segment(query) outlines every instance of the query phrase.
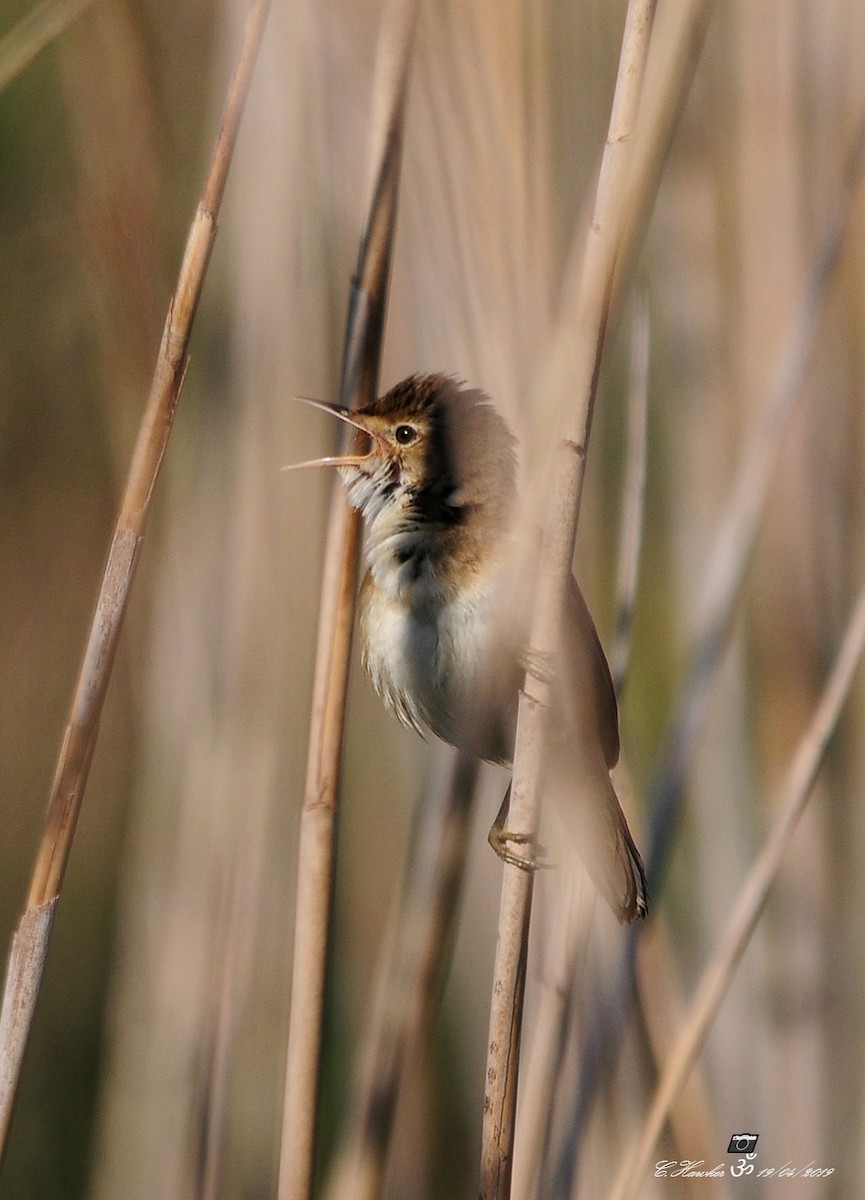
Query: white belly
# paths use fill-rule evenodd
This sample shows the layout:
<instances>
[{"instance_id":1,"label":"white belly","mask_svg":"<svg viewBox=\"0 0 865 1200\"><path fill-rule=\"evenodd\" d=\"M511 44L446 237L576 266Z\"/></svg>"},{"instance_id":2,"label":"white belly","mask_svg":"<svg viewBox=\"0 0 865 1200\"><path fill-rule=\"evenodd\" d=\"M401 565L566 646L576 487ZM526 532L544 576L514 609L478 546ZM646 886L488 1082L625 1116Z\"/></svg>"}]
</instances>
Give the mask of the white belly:
<instances>
[{"instance_id":1,"label":"white belly","mask_svg":"<svg viewBox=\"0 0 865 1200\"><path fill-rule=\"evenodd\" d=\"M453 745L469 747L485 757L500 757L480 749L470 732L484 716L475 710L482 702L482 689L491 622L489 597L479 592L463 603L414 608L385 594L368 575L362 589L360 615L364 662L374 687L387 706L404 722L423 734L426 728Z\"/></svg>"}]
</instances>

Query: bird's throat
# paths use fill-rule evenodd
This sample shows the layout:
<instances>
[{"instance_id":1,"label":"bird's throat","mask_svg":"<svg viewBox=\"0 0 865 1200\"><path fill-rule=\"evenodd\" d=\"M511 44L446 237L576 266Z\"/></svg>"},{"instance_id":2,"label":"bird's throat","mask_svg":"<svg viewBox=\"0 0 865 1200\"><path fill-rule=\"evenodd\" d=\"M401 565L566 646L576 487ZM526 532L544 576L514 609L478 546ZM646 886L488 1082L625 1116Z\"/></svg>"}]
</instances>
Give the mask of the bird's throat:
<instances>
[{"instance_id":1,"label":"bird's throat","mask_svg":"<svg viewBox=\"0 0 865 1200\"><path fill-rule=\"evenodd\" d=\"M366 533L365 560L377 586L392 600L414 608L458 602L461 594L474 598L482 576L486 578L499 561L506 533L497 517L480 504L461 504L452 489L416 489L383 476L379 478L366 477L349 482L349 500L363 515Z\"/></svg>"}]
</instances>

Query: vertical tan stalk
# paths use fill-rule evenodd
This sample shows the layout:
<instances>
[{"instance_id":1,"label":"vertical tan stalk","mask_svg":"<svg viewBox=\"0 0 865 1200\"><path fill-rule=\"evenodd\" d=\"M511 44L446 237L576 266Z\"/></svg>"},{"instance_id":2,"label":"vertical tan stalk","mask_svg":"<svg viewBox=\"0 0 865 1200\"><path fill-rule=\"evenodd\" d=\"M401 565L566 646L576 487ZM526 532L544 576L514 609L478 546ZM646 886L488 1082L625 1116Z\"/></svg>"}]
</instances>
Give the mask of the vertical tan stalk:
<instances>
[{"instance_id":1,"label":"vertical tan stalk","mask_svg":"<svg viewBox=\"0 0 865 1200\"><path fill-rule=\"evenodd\" d=\"M555 661L561 606L573 556L596 384L611 305L631 269L634 253L654 198L666 152L693 75L710 7L708 0L697 0L668 11L652 39L653 52L643 90L633 81L646 59L653 6L635 3L629 7L605 161L600 174L596 204L576 288L576 323L572 329L561 324L552 349L549 382L556 394L574 396L574 404L567 412L556 460L542 551L543 568L534 601L531 642L537 661ZM480 1195L487 1200L509 1197L520 1037L533 880L530 873L505 865L491 1011L484 1115ZM548 683L529 674L520 701L509 826L518 834L536 836ZM631 147L619 132L624 122L622 96L633 106L640 99L640 115Z\"/></svg>"},{"instance_id":2,"label":"vertical tan stalk","mask_svg":"<svg viewBox=\"0 0 865 1200\"><path fill-rule=\"evenodd\" d=\"M25 912L14 941L0 1019L0 1154L5 1147L17 1084L47 955L52 918L62 885L98 733L100 717L142 542L152 494L170 434L187 363L189 338L216 232L219 208L270 0L256 0L247 19L239 61L229 86L221 124L203 193L190 229L176 289L170 304L151 388L138 437L60 753Z\"/></svg>"},{"instance_id":3,"label":"vertical tan stalk","mask_svg":"<svg viewBox=\"0 0 865 1200\"><path fill-rule=\"evenodd\" d=\"M359 521L336 486L331 506L325 557L304 804L301 817L291 1009L288 1038L278 1200L307 1200L313 1189L322 1032L335 862L335 846L343 731L360 540ZM362 406L376 396L396 216L404 110L416 9L415 0L391 0L383 15L373 99L369 205L356 276L353 280L340 392L343 405Z\"/></svg>"},{"instance_id":4,"label":"vertical tan stalk","mask_svg":"<svg viewBox=\"0 0 865 1200\"><path fill-rule=\"evenodd\" d=\"M542 1171L550 1135L554 1101L565 1056L566 1034L574 1015L574 980L580 967L585 963L593 908L578 903L580 898L572 875L559 883L554 901L547 908L553 914L537 1002L533 1014L529 1052L520 1082L520 1118L517 1125L511 1194L519 1200L527 1200L545 1194Z\"/></svg>"},{"instance_id":5,"label":"vertical tan stalk","mask_svg":"<svg viewBox=\"0 0 865 1200\"><path fill-rule=\"evenodd\" d=\"M638 1142L624 1163L610 1194L611 1200L628 1200L641 1194L650 1157L672 1105L693 1067L763 910L771 888L779 872L787 848L808 801L829 740L838 721L865 646L865 586L859 593L831 674L810 723L797 748L775 809L779 816L744 885L716 954L706 968L664 1071Z\"/></svg>"},{"instance_id":6,"label":"vertical tan stalk","mask_svg":"<svg viewBox=\"0 0 865 1200\"><path fill-rule=\"evenodd\" d=\"M667 856L677 826L684 776L705 718L712 686L720 666L748 568L765 503L779 443L800 398L830 282L838 264L865 166L865 120L860 120L845 174L845 194L817 255L809 282L771 375L768 389L758 409L722 513L704 575L700 622L673 708L674 714L661 753L650 797L651 827L648 860L650 883L663 877ZM578 1085L581 1094L568 1135L560 1169L573 1176L577 1151L594 1092L601 1080L598 1064L624 1024L632 1003L635 942L630 937L624 949L615 987L599 1007L591 1032L592 1053L587 1055Z\"/></svg>"}]
</instances>

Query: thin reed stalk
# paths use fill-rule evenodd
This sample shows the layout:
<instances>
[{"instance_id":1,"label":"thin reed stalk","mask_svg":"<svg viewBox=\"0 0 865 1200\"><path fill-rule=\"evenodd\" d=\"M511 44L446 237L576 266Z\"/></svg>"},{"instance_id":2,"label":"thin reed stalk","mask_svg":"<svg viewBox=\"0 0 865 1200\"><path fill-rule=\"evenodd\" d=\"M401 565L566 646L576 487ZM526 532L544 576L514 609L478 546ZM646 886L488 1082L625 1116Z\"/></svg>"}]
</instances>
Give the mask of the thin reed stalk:
<instances>
[{"instance_id":1,"label":"thin reed stalk","mask_svg":"<svg viewBox=\"0 0 865 1200\"><path fill-rule=\"evenodd\" d=\"M674 704L672 717L649 796L649 843L647 867L651 892L656 897L662 886L668 857L679 819L686 771L705 719L711 690L721 664L748 569L780 441L801 396L830 282L838 265L865 168L865 116L859 122L844 178L845 192L818 253L807 286L771 375L764 399L759 406L708 557L699 623ZM557 1171L561 1186L557 1195L569 1195L585 1127L609 1048L616 1045L633 1003L636 938L628 936L612 991L599 999L574 1103L572 1118Z\"/></svg>"},{"instance_id":2,"label":"thin reed stalk","mask_svg":"<svg viewBox=\"0 0 865 1200\"><path fill-rule=\"evenodd\" d=\"M360 523L337 486L331 504L324 567L305 793L300 828L291 1011L288 1038L278 1194L280 1200L304 1200L311 1195L314 1176L322 1033L336 853L336 829L344 721L360 541ZM376 396L396 217L405 103L416 10L415 0L391 0L383 14L373 95L369 203L356 276L352 284L340 392L343 405L363 406Z\"/></svg>"},{"instance_id":3,"label":"thin reed stalk","mask_svg":"<svg viewBox=\"0 0 865 1200\"><path fill-rule=\"evenodd\" d=\"M615 271L629 210L625 205L629 139L635 123L655 6L646 0L633 0L628 9L608 139L601 167L595 205L577 290L577 322L571 333L578 345L566 392L576 398L565 419L561 449L557 453L541 559L543 566L535 596L530 642L540 661L555 661L564 592L571 570L599 364L605 337ZM490 1019L482 1143L480 1194L487 1200L502 1200L510 1195L511 1187L517 1084L529 932L534 880L533 874L506 863L504 870ZM514 833L535 839L539 821L539 793L549 684L529 673L520 697L509 824Z\"/></svg>"},{"instance_id":4,"label":"thin reed stalk","mask_svg":"<svg viewBox=\"0 0 865 1200\"><path fill-rule=\"evenodd\" d=\"M577 961L586 937L586 914L582 912L582 923L572 911L573 899L570 895L567 903L556 911L560 932L544 973L548 976L535 1021L535 1037L532 1044L531 1078L527 1079L521 1104L532 1129L527 1136L520 1135L529 1161L515 1164L514 1192L521 1197L528 1197L539 1184L550 1151L549 1128L553 1098L559 1081L572 1022ZM634 307L630 329L630 368L627 405L627 447L619 541L619 557L616 590L615 637L611 654L611 672L619 701L627 678L645 509L649 357L649 314L645 295L640 295Z\"/></svg>"},{"instance_id":5,"label":"thin reed stalk","mask_svg":"<svg viewBox=\"0 0 865 1200\"><path fill-rule=\"evenodd\" d=\"M534 1012L528 1058L521 1082L512 1187L516 1200L527 1200L543 1193L541 1186L542 1168L548 1152L556 1092L570 1027L574 994L573 982L578 964L586 965L593 908L577 902L581 898L572 876L563 880L556 904L550 906L555 915L546 962L542 969L541 991Z\"/></svg>"},{"instance_id":6,"label":"thin reed stalk","mask_svg":"<svg viewBox=\"0 0 865 1200\"><path fill-rule=\"evenodd\" d=\"M0 1016L0 1157L5 1149L16 1091L49 948L51 930L83 798L116 649L140 553L150 502L171 431L188 359L189 339L217 229L217 219L270 0L255 0L247 18L239 59L230 83L215 148L201 198L189 232L175 292L170 303L151 387L138 437L60 752L25 911L14 938Z\"/></svg>"},{"instance_id":7,"label":"thin reed stalk","mask_svg":"<svg viewBox=\"0 0 865 1200\"><path fill-rule=\"evenodd\" d=\"M538 1188L543 1163L549 1152L549 1124L571 1024L578 956L585 951L589 913L583 909L576 910L572 882L562 903L556 905L556 936L544 970L545 984L535 1016L529 1072L521 1089L521 1114L513 1187L516 1196L529 1197ZM617 696L621 697L627 674L644 517L647 446L647 402L649 359L649 320L645 297L640 296L631 321L631 340L627 448L619 542L620 548L616 595L615 639L611 657L611 671Z\"/></svg>"},{"instance_id":8,"label":"thin reed stalk","mask_svg":"<svg viewBox=\"0 0 865 1200\"><path fill-rule=\"evenodd\" d=\"M774 826L748 876L714 957L707 965L661 1079L639 1138L614 1181L609 1200L627 1200L640 1194L651 1155L671 1108L700 1052L756 926L784 860L784 856L809 799L829 741L838 722L865 646L865 585L858 595L832 670L811 721L796 750L775 808L777 815Z\"/></svg>"}]
</instances>

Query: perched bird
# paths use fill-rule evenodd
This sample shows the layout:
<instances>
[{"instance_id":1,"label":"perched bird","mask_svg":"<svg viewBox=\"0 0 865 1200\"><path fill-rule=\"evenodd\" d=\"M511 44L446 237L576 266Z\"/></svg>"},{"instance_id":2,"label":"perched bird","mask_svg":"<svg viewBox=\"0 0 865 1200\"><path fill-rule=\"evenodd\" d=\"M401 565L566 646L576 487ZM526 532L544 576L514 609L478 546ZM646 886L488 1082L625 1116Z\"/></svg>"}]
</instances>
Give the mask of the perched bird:
<instances>
[{"instance_id":1,"label":"perched bird","mask_svg":"<svg viewBox=\"0 0 865 1200\"><path fill-rule=\"evenodd\" d=\"M428 728L445 742L507 767L512 762L519 688L525 672L524 651L527 630L503 619L504 598L514 590L509 575L516 501L516 460L513 435L486 396L441 374L408 377L366 408L353 410L318 404L358 430L353 452L300 465L335 465L341 471L350 503L364 518L366 569L358 601L363 660L376 692L401 721L423 734ZM647 914L644 868L608 774L619 754L617 705L606 658L579 588L574 580L564 615L562 662L551 667L557 696L548 754L555 791L571 793L577 846L588 872L621 922ZM505 804L489 839L502 858L529 868L537 864L508 848L516 840L504 827Z\"/></svg>"}]
</instances>

